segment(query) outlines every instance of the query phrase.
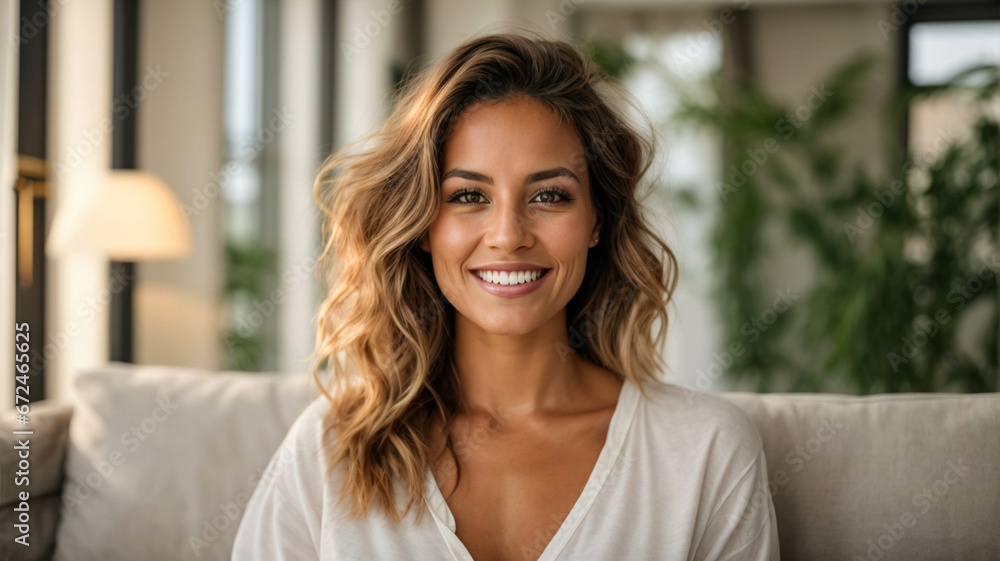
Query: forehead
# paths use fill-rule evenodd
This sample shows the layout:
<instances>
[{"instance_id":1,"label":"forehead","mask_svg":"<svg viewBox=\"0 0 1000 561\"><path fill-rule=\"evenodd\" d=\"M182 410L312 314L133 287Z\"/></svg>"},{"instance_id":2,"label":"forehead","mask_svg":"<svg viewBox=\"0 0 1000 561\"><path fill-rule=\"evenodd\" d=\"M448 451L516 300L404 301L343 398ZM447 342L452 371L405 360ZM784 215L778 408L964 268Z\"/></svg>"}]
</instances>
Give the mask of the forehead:
<instances>
[{"instance_id":1,"label":"forehead","mask_svg":"<svg viewBox=\"0 0 1000 561\"><path fill-rule=\"evenodd\" d=\"M528 97L499 102L475 104L462 112L444 145L443 154L444 172L456 166L481 172L494 172L529 173L538 169L560 165L577 172L578 176L584 177L586 169L582 142L574 127L569 122L560 122L556 114L542 102Z\"/></svg>"}]
</instances>

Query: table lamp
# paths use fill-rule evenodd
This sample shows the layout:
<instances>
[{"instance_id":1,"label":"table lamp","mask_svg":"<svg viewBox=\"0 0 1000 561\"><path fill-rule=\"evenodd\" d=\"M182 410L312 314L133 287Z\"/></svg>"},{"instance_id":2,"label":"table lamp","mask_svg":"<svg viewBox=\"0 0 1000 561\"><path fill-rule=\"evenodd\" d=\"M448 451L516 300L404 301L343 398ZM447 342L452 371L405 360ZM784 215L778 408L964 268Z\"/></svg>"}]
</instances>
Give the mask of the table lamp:
<instances>
[{"instance_id":1,"label":"table lamp","mask_svg":"<svg viewBox=\"0 0 1000 561\"><path fill-rule=\"evenodd\" d=\"M112 269L121 268L125 279L134 279L134 261L142 261L181 258L190 254L192 243L190 225L177 198L168 186L156 175L142 171L118 169L110 171L102 182L78 204L61 204L56 213L45 251L50 256L78 253L106 256L112 263ZM131 283L126 283L125 290L113 294L111 308L110 359L128 362L132 361L132 304L133 296Z\"/></svg>"}]
</instances>

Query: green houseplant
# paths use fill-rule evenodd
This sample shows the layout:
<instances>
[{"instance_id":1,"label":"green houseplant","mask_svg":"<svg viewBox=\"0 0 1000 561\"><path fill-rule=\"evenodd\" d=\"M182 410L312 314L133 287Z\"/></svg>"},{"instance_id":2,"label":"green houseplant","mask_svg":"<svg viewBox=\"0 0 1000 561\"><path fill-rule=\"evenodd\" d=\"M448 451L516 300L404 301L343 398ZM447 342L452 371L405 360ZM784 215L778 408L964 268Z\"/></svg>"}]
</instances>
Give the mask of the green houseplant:
<instances>
[{"instance_id":1,"label":"green houseplant","mask_svg":"<svg viewBox=\"0 0 1000 561\"><path fill-rule=\"evenodd\" d=\"M227 352L227 369L245 371L260 371L264 354L273 351L273 342L260 330L261 324L254 316L253 302L264 301L267 297L268 287L274 275L276 256L273 249L257 241L241 243L227 241L225 248L225 283L223 289L223 298L229 309L229 325L222 336Z\"/></svg>"},{"instance_id":2,"label":"green houseplant","mask_svg":"<svg viewBox=\"0 0 1000 561\"><path fill-rule=\"evenodd\" d=\"M783 314L725 370L728 377L753 380L758 391L824 391L833 380L860 393L951 390L973 392L997 391L997 272L1000 147L996 107L1000 93L1000 68L978 66L958 75L946 85L908 91L886 114L893 131L910 103L938 95L961 96L977 115L969 138L950 139L929 159L907 152L900 158L897 177L879 178L846 160L842 148L830 143L830 131L850 112L874 60L862 56L839 69L823 83L833 93L804 120L795 118L795 110L772 100L753 84L742 84L722 93L718 76L714 78L721 102L686 99L678 116L683 123L717 131L724 140L726 159L724 180L716 185L715 223L712 242L717 280L716 289L727 340L745 340L740 327L773 297L773 289L760 282L761 259L768 250L762 232L769 220L780 223L796 248L808 250L818 279L789 313ZM956 345L957 327L973 317L979 327L963 345L974 352L961 352ZM782 387L774 374L782 372Z\"/></svg>"}]
</instances>

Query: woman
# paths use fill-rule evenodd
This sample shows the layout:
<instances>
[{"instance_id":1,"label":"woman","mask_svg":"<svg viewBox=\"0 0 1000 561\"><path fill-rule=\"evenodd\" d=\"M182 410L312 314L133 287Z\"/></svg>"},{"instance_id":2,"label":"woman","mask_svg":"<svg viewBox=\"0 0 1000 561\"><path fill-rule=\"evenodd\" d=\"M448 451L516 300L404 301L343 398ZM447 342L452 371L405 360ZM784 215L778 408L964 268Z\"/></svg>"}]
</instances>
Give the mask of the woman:
<instances>
[{"instance_id":1,"label":"woman","mask_svg":"<svg viewBox=\"0 0 1000 561\"><path fill-rule=\"evenodd\" d=\"M650 165L654 144L636 132L615 106L620 93L572 44L521 34L495 34L467 41L403 87L388 121L363 147L347 148L326 162L314 194L327 215L323 261L331 290L320 308L314 378L323 392L294 423L249 503L236 538L234 559L415 559L467 561L585 559L778 559L777 533L760 436L745 414L720 398L656 381L669 301L677 278L675 255L644 222L636 186ZM318 371L330 370L328 392Z\"/></svg>"}]
</instances>

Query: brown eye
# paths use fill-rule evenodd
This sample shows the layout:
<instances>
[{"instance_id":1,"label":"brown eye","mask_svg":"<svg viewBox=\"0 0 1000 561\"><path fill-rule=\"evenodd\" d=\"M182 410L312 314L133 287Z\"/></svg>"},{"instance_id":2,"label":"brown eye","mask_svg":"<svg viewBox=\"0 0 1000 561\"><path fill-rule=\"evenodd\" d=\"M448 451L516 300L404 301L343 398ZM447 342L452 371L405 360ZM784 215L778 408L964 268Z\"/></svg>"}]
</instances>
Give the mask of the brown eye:
<instances>
[{"instance_id":1,"label":"brown eye","mask_svg":"<svg viewBox=\"0 0 1000 561\"><path fill-rule=\"evenodd\" d=\"M559 188L548 188L541 191L536 195L536 199L543 198L539 201L543 204L559 204L569 202L575 199L566 191Z\"/></svg>"},{"instance_id":2,"label":"brown eye","mask_svg":"<svg viewBox=\"0 0 1000 561\"><path fill-rule=\"evenodd\" d=\"M483 195L478 189L461 189L448 198L447 202L451 203L466 204L476 204L483 201L476 200L477 197L483 197Z\"/></svg>"},{"instance_id":3,"label":"brown eye","mask_svg":"<svg viewBox=\"0 0 1000 561\"><path fill-rule=\"evenodd\" d=\"M555 202L558 195L550 191L546 191L539 194L539 197L542 202L550 203Z\"/></svg>"}]
</instances>

